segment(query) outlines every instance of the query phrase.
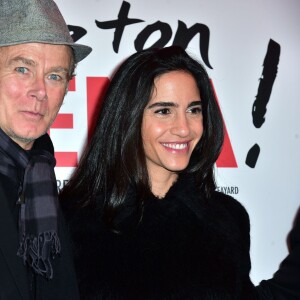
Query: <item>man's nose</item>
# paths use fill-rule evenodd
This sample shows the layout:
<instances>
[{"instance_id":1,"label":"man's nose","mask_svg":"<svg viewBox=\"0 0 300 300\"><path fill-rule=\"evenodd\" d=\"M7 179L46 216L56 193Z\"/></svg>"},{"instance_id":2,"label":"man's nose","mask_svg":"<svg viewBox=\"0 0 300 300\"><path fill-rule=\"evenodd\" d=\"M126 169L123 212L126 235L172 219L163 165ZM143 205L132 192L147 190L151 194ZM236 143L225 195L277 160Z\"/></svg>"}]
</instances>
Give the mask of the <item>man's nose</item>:
<instances>
[{"instance_id":1,"label":"man's nose","mask_svg":"<svg viewBox=\"0 0 300 300\"><path fill-rule=\"evenodd\" d=\"M32 97L36 98L37 100L42 101L47 99L47 96L46 85L44 77L40 76L36 76L33 80L31 87L29 91L29 96Z\"/></svg>"}]
</instances>

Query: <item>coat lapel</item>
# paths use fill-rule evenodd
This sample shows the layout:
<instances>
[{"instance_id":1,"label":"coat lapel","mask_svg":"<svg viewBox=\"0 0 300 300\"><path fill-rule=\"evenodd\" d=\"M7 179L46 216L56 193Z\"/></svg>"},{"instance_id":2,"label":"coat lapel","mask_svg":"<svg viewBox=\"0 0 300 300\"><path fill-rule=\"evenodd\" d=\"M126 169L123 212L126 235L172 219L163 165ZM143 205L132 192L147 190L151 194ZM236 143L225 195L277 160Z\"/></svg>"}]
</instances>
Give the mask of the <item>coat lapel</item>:
<instances>
[{"instance_id":1,"label":"coat lapel","mask_svg":"<svg viewBox=\"0 0 300 300\"><path fill-rule=\"evenodd\" d=\"M20 299L29 299L28 285L27 280L27 273L26 269L23 264L22 259L18 257L16 253L18 248L18 232L11 213L6 200L6 195L4 190L0 184L0 251L6 261L9 270L11 274L6 274L6 276L12 276L16 286L22 298Z\"/></svg>"}]
</instances>

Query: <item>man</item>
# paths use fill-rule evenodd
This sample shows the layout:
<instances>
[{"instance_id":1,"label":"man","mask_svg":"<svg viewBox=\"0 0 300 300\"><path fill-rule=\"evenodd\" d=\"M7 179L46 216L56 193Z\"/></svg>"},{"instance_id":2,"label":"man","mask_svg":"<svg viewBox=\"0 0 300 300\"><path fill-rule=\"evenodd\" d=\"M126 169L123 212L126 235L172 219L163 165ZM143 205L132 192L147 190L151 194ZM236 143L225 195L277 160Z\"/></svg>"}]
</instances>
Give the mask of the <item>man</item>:
<instances>
[{"instance_id":1,"label":"man","mask_svg":"<svg viewBox=\"0 0 300 300\"><path fill-rule=\"evenodd\" d=\"M289 253L285 259L281 263L278 271L274 275L271 279L267 280L263 280L258 287L258 290L260 295L260 299L265 300L271 299L278 300L296 300L300 299L300 211L299 209L296 217L293 228L289 235Z\"/></svg>"},{"instance_id":2,"label":"man","mask_svg":"<svg viewBox=\"0 0 300 300\"><path fill-rule=\"evenodd\" d=\"M56 181L54 171L55 162L52 142L46 133L57 115L67 90L68 82L72 77L76 64L91 52L91 48L83 45L74 44L66 24L56 4L51 0L0 0L0 300L26 299L78 299L78 294L71 255L58 204Z\"/></svg>"}]
</instances>

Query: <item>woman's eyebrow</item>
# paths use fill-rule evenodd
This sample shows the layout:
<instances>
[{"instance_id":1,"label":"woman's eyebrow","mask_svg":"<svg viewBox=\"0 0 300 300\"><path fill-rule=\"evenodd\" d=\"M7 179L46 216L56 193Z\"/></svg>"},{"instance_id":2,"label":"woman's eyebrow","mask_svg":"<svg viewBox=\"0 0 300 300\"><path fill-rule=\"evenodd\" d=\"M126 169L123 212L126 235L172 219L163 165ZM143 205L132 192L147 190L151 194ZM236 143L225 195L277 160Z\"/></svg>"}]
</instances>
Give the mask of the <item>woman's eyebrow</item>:
<instances>
[{"instance_id":1,"label":"woman's eyebrow","mask_svg":"<svg viewBox=\"0 0 300 300\"><path fill-rule=\"evenodd\" d=\"M178 104L176 104L173 102L156 102L152 104L147 107L149 109L153 108L154 107L178 107Z\"/></svg>"},{"instance_id":2,"label":"woman's eyebrow","mask_svg":"<svg viewBox=\"0 0 300 300\"><path fill-rule=\"evenodd\" d=\"M159 101L161 102L156 102L148 106L147 109L150 109L156 107L176 107L180 106L176 103L172 102L167 102ZM197 100L199 101L193 101L190 103L189 103L188 107L196 106L201 105L202 105L201 100Z\"/></svg>"},{"instance_id":3,"label":"woman's eyebrow","mask_svg":"<svg viewBox=\"0 0 300 300\"><path fill-rule=\"evenodd\" d=\"M202 101L200 100L196 101L194 101L190 103L189 103L188 107L196 106L201 105L202 105Z\"/></svg>"}]
</instances>

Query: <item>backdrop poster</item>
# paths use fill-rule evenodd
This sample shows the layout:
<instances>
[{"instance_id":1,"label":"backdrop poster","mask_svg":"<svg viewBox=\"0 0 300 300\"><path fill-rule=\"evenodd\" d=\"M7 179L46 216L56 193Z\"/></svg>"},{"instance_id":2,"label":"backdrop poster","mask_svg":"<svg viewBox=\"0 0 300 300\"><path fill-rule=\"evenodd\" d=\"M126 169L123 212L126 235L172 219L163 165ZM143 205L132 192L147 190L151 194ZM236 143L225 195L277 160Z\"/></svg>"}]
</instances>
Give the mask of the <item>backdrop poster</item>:
<instances>
[{"instance_id":1,"label":"backdrop poster","mask_svg":"<svg viewBox=\"0 0 300 300\"><path fill-rule=\"evenodd\" d=\"M57 162L56 172L59 188L63 186L76 166L88 136L88 130L93 124L93 114L99 107L100 96L114 70L124 59L138 50L154 46L166 46L177 44L184 46L188 52L204 64L211 78L220 106L226 127L226 142L216 167L218 189L235 197L245 206L250 216L251 224L251 252L252 266L251 277L255 283L268 278L276 271L280 262L287 254L286 238L300 203L300 161L298 157L300 146L300 126L298 114L300 110L299 91L300 65L300 2L296 0L255 0L251 1L219 0L154 0L150 1L136 0L123 1L119 0L106 1L102 0L56 0L77 42L89 45L93 48L92 54L78 65L76 78L71 82L67 96L57 119L49 131L55 145Z\"/></svg>"}]
</instances>

